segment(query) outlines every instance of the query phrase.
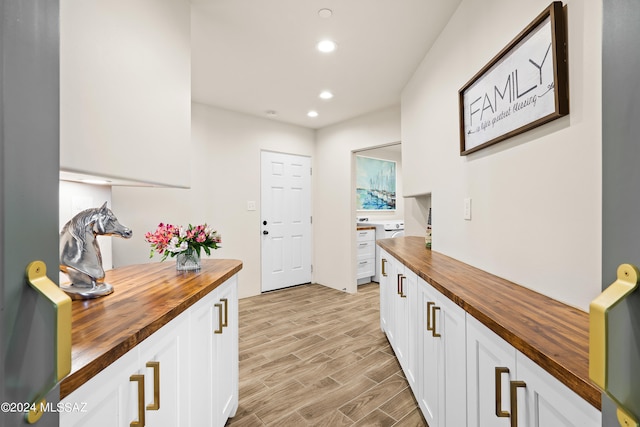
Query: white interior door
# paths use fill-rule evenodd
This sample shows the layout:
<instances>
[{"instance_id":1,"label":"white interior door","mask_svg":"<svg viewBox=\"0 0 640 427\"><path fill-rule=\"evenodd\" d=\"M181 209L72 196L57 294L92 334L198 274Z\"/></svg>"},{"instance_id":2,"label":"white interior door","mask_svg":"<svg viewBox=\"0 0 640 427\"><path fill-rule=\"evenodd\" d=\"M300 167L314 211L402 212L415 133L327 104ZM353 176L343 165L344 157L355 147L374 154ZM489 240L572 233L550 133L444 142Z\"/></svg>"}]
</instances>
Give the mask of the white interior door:
<instances>
[{"instance_id":1,"label":"white interior door","mask_svg":"<svg viewBox=\"0 0 640 427\"><path fill-rule=\"evenodd\" d=\"M261 155L261 221L262 243L262 292L311 282L311 159L307 157L263 151Z\"/></svg>"}]
</instances>

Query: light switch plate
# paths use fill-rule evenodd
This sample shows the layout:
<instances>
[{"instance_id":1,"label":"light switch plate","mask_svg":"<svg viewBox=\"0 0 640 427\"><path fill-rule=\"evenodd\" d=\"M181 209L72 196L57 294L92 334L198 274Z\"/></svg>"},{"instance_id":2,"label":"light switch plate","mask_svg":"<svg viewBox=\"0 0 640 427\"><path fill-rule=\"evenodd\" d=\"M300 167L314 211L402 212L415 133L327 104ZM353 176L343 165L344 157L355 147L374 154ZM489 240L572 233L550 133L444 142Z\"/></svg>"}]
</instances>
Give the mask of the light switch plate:
<instances>
[{"instance_id":1,"label":"light switch plate","mask_svg":"<svg viewBox=\"0 0 640 427\"><path fill-rule=\"evenodd\" d=\"M471 198L465 198L464 201L464 220L471 220Z\"/></svg>"},{"instance_id":2,"label":"light switch plate","mask_svg":"<svg viewBox=\"0 0 640 427\"><path fill-rule=\"evenodd\" d=\"M247 201L247 210L250 211L255 211L256 209L256 202L254 201Z\"/></svg>"}]
</instances>

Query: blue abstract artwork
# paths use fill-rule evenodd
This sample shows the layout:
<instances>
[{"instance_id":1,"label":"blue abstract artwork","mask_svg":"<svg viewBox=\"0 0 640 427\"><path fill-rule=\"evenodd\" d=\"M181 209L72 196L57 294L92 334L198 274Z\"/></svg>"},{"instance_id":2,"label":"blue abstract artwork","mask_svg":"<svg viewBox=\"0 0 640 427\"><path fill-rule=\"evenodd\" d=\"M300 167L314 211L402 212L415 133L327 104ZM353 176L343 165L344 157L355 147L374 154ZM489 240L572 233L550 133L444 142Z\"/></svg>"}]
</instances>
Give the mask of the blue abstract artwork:
<instances>
[{"instance_id":1,"label":"blue abstract artwork","mask_svg":"<svg viewBox=\"0 0 640 427\"><path fill-rule=\"evenodd\" d=\"M395 210L396 206L396 162L392 161L360 156L356 156L356 202L357 210Z\"/></svg>"}]
</instances>

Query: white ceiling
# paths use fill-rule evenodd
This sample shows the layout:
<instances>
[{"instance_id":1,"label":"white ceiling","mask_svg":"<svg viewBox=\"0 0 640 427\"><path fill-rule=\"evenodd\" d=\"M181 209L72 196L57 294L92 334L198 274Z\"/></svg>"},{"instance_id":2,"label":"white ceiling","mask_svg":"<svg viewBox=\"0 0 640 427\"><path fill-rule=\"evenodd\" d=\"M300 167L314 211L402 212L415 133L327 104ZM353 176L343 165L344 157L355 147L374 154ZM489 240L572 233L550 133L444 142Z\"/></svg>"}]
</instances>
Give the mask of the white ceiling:
<instances>
[{"instance_id":1,"label":"white ceiling","mask_svg":"<svg viewBox=\"0 0 640 427\"><path fill-rule=\"evenodd\" d=\"M194 101L227 109L316 129L399 103L401 91L459 4L461 0L192 0L192 96ZM337 51L329 54L320 53L315 48L316 42L328 37L338 43ZM322 90L332 90L334 98L327 101L317 97ZM318 10L329 7L333 13L330 18L319 17ZM310 118L305 114L312 109L318 111L319 117ZM273 118L266 114L271 109L278 114Z\"/></svg>"}]
</instances>

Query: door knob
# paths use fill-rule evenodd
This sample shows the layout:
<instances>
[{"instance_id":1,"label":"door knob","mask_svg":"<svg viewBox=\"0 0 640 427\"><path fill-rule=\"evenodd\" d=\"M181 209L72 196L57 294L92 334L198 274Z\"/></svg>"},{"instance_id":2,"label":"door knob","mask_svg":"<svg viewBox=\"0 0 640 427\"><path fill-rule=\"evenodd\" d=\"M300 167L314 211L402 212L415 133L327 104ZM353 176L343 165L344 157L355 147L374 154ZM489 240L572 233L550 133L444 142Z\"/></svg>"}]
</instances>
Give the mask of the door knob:
<instances>
[{"instance_id":1,"label":"door knob","mask_svg":"<svg viewBox=\"0 0 640 427\"><path fill-rule=\"evenodd\" d=\"M264 230L263 233L263 235L267 235L270 233L266 230Z\"/></svg>"}]
</instances>

